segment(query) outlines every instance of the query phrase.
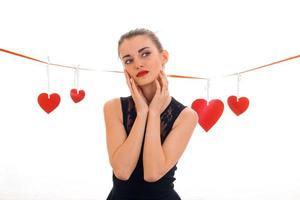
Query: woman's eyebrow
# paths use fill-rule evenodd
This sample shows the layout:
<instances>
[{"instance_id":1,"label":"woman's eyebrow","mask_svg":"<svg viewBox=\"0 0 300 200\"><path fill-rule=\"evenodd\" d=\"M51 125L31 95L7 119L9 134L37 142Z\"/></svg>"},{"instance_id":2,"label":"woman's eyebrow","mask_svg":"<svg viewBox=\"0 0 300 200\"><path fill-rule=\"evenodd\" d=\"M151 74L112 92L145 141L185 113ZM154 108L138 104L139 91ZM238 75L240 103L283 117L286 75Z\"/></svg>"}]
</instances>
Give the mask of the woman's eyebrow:
<instances>
[{"instance_id":1,"label":"woman's eyebrow","mask_svg":"<svg viewBox=\"0 0 300 200\"><path fill-rule=\"evenodd\" d=\"M139 53L145 49L150 47L144 47L140 49L139 48L138 53ZM131 55L128 54L122 57L123 60L125 57L129 57Z\"/></svg>"}]
</instances>

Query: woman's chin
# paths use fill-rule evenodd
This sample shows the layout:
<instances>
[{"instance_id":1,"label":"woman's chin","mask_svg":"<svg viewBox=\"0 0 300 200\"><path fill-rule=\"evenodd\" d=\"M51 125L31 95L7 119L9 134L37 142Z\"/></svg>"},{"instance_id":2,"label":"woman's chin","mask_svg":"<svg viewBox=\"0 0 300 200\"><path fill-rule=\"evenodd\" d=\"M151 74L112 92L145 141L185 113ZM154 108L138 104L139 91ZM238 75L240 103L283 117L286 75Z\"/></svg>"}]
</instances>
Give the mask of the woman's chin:
<instances>
[{"instance_id":1,"label":"woman's chin","mask_svg":"<svg viewBox=\"0 0 300 200\"><path fill-rule=\"evenodd\" d=\"M155 84L154 80L150 79L144 79L146 80L141 80L138 82L138 86L141 87L148 85Z\"/></svg>"}]
</instances>

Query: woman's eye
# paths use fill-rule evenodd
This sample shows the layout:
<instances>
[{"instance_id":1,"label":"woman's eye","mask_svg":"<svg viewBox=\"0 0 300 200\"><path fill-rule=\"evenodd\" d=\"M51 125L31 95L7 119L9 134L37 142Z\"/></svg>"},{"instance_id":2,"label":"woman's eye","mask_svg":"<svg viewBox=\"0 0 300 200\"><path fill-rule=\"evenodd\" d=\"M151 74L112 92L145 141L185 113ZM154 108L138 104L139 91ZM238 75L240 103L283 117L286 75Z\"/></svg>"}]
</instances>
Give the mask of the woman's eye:
<instances>
[{"instance_id":1,"label":"woman's eye","mask_svg":"<svg viewBox=\"0 0 300 200\"><path fill-rule=\"evenodd\" d=\"M152 53L150 52L144 52L143 54L142 52L142 57L145 57L149 55L150 54ZM127 59L129 60L125 60L124 63L126 64L130 64L132 61L132 59Z\"/></svg>"},{"instance_id":2,"label":"woman's eye","mask_svg":"<svg viewBox=\"0 0 300 200\"><path fill-rule=\"evenodd\" d=\"M131 59L128 60L127 61L126 59L125 64L129 64L131 61Z\"/></svg>"},{"instance_id":3,"label":"woman's eye","mask_svg":"<svg viewBox=\"0 0 300 200\"><path fill-rule=\"evenodd\" d=\"M146 56L150 54L150 52L145 52L142 54L143 58L145 54Z\"/></svg>"}]
</instances>

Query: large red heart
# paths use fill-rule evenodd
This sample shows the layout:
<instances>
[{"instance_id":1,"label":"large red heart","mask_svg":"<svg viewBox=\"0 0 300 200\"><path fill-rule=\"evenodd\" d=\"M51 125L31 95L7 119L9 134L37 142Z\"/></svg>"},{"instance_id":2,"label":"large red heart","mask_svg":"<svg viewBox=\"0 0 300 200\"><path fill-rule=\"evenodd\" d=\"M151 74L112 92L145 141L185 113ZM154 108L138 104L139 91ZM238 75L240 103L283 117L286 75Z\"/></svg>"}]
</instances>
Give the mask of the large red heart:
<instances>
[{"instance_id":1,"label":"large red heart","mask_svg":"<svg viewBox=\"0 0 300 200\"><path fill-rule=\"evenodd\" d=\"M84 97L85 95L85 91L83 90L79 90L79 94L77 91L77 89L71 89L70 94L71 97L74 102L77 103L81 101Z\"/></svg>"},{"instance_id":2,"label":"large red heart","mask_svg":"<svg viewBox=\"0 0 300 200\"><path fill-rule=\"evenodd\" d=\"M47 93L41 93L38 97L38 102L40 106L43 110L49 114L51 112L59 105L60 101L60 96L56 93L51 94L49 98Z\"/></svg>"},{"instance_id":3,"label":"large red heart","mask_svg":"<svg viewBox=\"0 0 300 200\"><path fill-rule=\"evenodd\" d=\"M228 96L227 102L230 108L237 116L241 114L245 111L246 111L249 105L249 101L248 98L244 97L240 97L237 101L237 97L235 96L230 96L229 98Z\"/></svg>"},{"instance_id":4,"label":"large red heart","mask_svg":"<svg viewBox=\"0 0 300 200\"><path fill-rule=\"evenodd\" d=\"M205 131L208 132L212 126L216 123L221 116L223 112L224 108L224 105L222 101L217 99L210 100L207 106L207 101L204 99L195 99L197 100L193 101L191 108L195 110L198 114L198 118L199 118L198 122Z\"/></svg>"}]
</instances>

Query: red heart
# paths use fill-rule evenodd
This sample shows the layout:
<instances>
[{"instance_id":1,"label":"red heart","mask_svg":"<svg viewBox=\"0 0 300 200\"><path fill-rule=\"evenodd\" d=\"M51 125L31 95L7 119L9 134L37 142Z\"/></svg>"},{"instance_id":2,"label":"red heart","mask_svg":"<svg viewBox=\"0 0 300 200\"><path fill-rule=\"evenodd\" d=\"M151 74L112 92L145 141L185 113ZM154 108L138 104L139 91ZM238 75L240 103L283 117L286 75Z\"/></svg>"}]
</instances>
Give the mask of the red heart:
<instances>
[{"instance_id":1,"label":"red heart","mask_svg":"<svg viewBox=\"0 0 300 200\"><path fill-rule=\"evenodd\" d=\"M81 101L85 96L85 91L83 90L79 90L79 94L77 91L77 89L71 89L70 94L71 97L74 102L77 103Z\"/></svg>"},{"instance_id":2,"label":"red heart","mask_svg":"<svg viewBox=\"0 0 300 200\"><path fill-rule=\"evenodd\" d=\"M221 116L223 112L224 108L224 105L222 101L217 99L214 99L210 101L208 105L207 106L207 101L204 99L195 99L197 100L193 101L191 108L195 110L198 114L199 119L198 122L205 131L208 132L208 131L218 120Z\"/></svg>"},{"instance_id":3,"label":"red heart","mask_svg":"<svg viewBox=\"0 0 300 200\"><path fill-rule=\"evenodd\" d=\"M38 102L40 106L43 110L49 114L51 112L59 105L60 101L60 96L56 93L51 94L49 98L47 93L41 93L38 97Z\"/></svg>"},{"instance_id":4,"label":"red heart","mask_svg":"<svg viewBox=\"0 0 300 200\"><path fill-rule=\"evenodd\" d=\"M230 108L237 116L241 114L245 111L246 111L249 105L249 101L248 98L244 97L240 97L237 101L237 97L235 96L230 96L229 98L228 96L227 102Z\"/></svg>"}]
</instances>

